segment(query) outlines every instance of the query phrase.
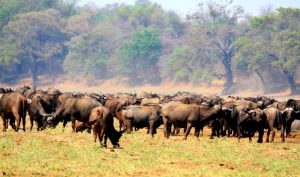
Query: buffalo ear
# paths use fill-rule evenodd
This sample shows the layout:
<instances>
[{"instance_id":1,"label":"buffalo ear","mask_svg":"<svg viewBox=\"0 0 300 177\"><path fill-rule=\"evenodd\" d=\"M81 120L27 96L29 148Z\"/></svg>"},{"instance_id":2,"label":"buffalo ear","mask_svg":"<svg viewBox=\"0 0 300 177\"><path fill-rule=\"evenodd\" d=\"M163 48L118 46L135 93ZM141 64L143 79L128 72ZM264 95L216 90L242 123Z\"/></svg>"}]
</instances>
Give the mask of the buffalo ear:
<instances>
[{"instance_id":1,"label":"buffalo ear","mask_svg":"<svg viewBox=\"0 0 300 177\"><path fill-rule=\"evenodd\" d=\"M101 111L100 110L96 110L96 114L98 118L101 114Z\"/></svg>"},{"instance_id":2,"label":"buffalo ear","mask_svg":"<svg viewBox=\"0 0 300 177\"><path fill-rule=\"evenodd\" d=\"M96 121L99 117L101 113L100 110L96 110L95 113L96 114L90 114L89 121L89 123L92 123Z\"/></svg>"}]
</instances>

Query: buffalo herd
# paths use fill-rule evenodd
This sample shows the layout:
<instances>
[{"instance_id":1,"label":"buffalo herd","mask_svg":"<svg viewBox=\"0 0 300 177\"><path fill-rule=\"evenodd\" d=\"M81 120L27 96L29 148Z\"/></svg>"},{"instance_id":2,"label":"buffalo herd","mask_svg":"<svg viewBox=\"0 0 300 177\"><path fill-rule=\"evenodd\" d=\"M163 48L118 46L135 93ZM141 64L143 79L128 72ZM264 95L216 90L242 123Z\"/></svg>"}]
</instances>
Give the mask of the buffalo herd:
<instances>
[{"instance_id":1,"label":"buffalo herd","mask_svg":"<svg viewBox=\"0 0 300 177\"><path fill-rule=\"evenodd\" d=\"M289 99L286 101L279 101L265 96L249 97L238 97L232 96L222 97L215 95L201 95L188 92L178 92L172 95L155 94L144 92L137 94L123 93L111 94L91 93L69 92L62 92L58 89L52 88L45 90L25 86L17 89L5 88L0 88L0 113L3 123L3 132L7 131L9 125L17 132L22 125L22 130L26 132L26 115L29 114L30 126L30 132L35 122L37 131L41 131L47 128L55 128L61 121L64 128L68 122L72 122L72 131L77 132L86 130L93 133L95 142L99 140L101 147L107 147L106 140L110 140L114 148L119 147L119 140L123 132L130 133L141 128L147 128L151 138L157 133L157 128L163 124L164 129L163 133L165 138L169 138L170 135L174 136L179 134L181 128L183 128L184 134L186 140L192 128L194 128L194 135L198 137L203 134L203 129L205 125L211 128L211 133L210 138L222 136L233 136L239 138L248 137L250 142L257 131L258 133L258 143L262 143L265 130L267 130L265 142L274 142L275 132L279 130L282 143L286 138L290 136L292 127L300 128L299 124L300 114L300 100ZM114 117L119 121L118 131L114 127ZM271 133L271 140L269 137Z\"/></svg>"}]
</instances>

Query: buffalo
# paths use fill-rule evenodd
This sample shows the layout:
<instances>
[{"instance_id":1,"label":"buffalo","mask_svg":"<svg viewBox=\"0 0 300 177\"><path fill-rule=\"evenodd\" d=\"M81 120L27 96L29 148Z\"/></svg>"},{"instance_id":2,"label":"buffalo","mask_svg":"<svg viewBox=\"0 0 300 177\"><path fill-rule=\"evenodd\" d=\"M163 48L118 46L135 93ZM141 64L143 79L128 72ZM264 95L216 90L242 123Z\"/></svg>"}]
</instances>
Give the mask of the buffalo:
<instances>
[{"instance_id":1,"label":"buffalo","mask_svg":"<svg viewBox=\"0 0 300 177\"><path fill-rule=\"evenodd\" d=\"M132 127L141 128L147 127L150 132L150 135L153 137L156 132L157 127L158 127L163 123L160 112L160 106L153 106L155 105L148 106L144 106L132 105L130 106L125 108L122 112L122 116L125 123L125 126L128 133L132 132Z\"/></svg>"},{"instance_id":2,"label":"buffalo","mask_svg":"<svg viewBox=\"0 0 300 177\"><path fill-rule=\"evenodd\" d=\"M184 139L186 139L189 134L192 127L196 127L196 136L199 137L199 134L200 128L207 124L210 121L215 119L220 116L222 109L220 105L218 106L210 107L206 105L185 104L178 102L170 102L162 106L162 111L161 109L164 125L164 136L168 139L171 131L171 126L173 123L175 127L180 128L186 128L185 136Z\"/></svg>"},{"instance_id":3,"label":"buffalo","mask_svg":"<svg viewBox=\"0 0 300 177\"><path fill-rule=\"evenodd\" d=\"M93 108L90 114L89 118L88 123L92 128L94 136L94 142L96 143L97 136L99 141L99 142L102 147L107 147L107 139L109 138L114 148L119 147L119 140L122 134L121 132L117 132L114 127L113 124L113 117L109 109L103 106L100 106ZM102 143L103 139L103 135L104 137L104 143Z\"/></svg>"},{"instance_id":4,"label":"buffalo","mask_svg":"<svg viewBox=\"0 0 300 177\"><path fill-rule=\"evenodd\" d=\"M25 131L26 117L27 107L28 107L26 99L21 93L17 92L10 92L8 93L0 94L0 114L2 118L3 122L3 131L5 131L9 128L7 122L9 119L11 127L16 131L18 131L20 126L20 122L22 121L23 125L23 131Z\"/></svg>"},{"instance_id":5,"label":"buffalo","mask_svg":"<svg viewBox=\"0 0 300 177\"><path fill-rule=\"evenodd\" d=\"M285 123L283 119L282 120L282 115L280 111L276 108L272 107L268 107L263 110L263 111L266 117L266 123L265 128L269 129L268 130L267 133L266 142L269 142L269 136L272 131L272 135L271 140L270 142L274 142L275 133L276 129L280 129L281 131L281 141L283 142L285 141L284 132L284 123Z\"/></svg>"},{"instance_id":6,"label":"buffalo","mask_svg":"<svg viewBox=\"0 0 300 177\"><path fill-rule=\"evenodd\" d=\"M64 101L54 113L54 114L47 119L48 123L51 127L55 127L59 122L59 121L63 121L63 127L65 127L68 121L72 121L72 128L75 133L75 121L77 120L83 122L88 122L90 114L93 108L100 106L102 106L102 104L94 99L90 98L69 98Z\"/></svg>"},{"instance_id":7,"label":"buffalo","mask_svg":"<svg viewBox=\"0 0 300 177\"><path fill-rule=\"evenodd\" d=\"M257 108L258 109L251 110L247 112L247 110L242 110L239 112L238 123L237 121L238 137L239 142L242 135L242 131L247 133L249 140L250 143L252 140L252 138L251 138L255 133L257 130L259 133L258 139L257 141L258 143L262 143L263 140L262 140L264 132L264 128L266 121L266 117L264 113L261 109Z\"/></svg>"},{"instance_id":8,"label":"buffalo","mask_svg":"<svg viewBox=\"0 0 300 177\"><path fill-rule=\"evenodd\" d=\"M47 125L47 117L51 116L51 112L52 114L56 109L57 100L57 96L55 95L46 94L42 93L38 93L32 95L29 102L28 112L30 117L30 121L31 125L30 124L30 129L31 131L33 127L33 123L35 120L37 127L37 131L45 129L45 128Z\"/></svg>"}]
</instances>

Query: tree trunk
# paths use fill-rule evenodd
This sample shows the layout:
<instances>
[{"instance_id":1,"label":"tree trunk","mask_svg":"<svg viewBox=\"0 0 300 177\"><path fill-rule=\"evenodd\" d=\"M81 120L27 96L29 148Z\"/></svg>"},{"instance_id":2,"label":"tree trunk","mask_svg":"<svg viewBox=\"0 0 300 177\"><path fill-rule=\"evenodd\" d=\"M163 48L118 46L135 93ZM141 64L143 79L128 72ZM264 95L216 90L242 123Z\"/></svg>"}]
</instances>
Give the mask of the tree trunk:
<instances>
[{"instance_id":1,"label":"tree trunk","mask_svg":"<svg viewBox=\"0 0 300 177\"><path fill-rule=\"evenodd\" d=\"M233 83L233 75L231 67L231 58L232 60L231 52L227 53L225 53L223 57L223 61L222 62L225 68L226 74L226 81L224 90L221 92L224 94L228 93L229 89L232 87Z\"/></svg>"},{"instance_id":2,"label":"tree trunk","mask_svg":"<svg viewBox=\"0 0 300 177\"><path fill-rule=\"evenodd\" d=\"M287 78L291 92L290 91L290 95L295 95L297 90L297 88L294 77L294 74L292 74L285 70L283 70L283 72Z\"/></svg>"},{"instance_id":3,"label":"tree trunk","mask_svg":"<svg viewBox=\"0 0 300 177\"><path fill-rule=\"evenodd\" d=\"M255 70L255 72L258 76L259 77L261 82L263 85L263 93L266 93L268 89L265 81L263 77L262 73L261 73L257 70Z\"/></svg>"}]
</instances>

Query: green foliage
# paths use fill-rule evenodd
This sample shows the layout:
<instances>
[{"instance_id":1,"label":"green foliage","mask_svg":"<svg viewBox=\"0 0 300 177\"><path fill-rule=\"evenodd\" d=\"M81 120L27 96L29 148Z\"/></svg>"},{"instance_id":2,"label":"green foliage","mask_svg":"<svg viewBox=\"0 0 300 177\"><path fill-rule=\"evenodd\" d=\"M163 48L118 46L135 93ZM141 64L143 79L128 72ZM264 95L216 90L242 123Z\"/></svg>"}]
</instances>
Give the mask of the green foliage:
<instances>
[{"instance_id":1,"label":"green foliage","mask_svg":"<svg viewBox=\"0 0 300 177\"><path fill-rule=\"evenodd\" d=\"M41 11L53 8L59 10L64 16L68 16L73 15L76 13L75 4L74 2L67 3L63 3L62 0L1 0L0 3L0 30L1 32L2 28L18 14L36 11Z\"/></svg>"},{"instance_id":2,"label":"green foliage","mask_svg":"<svg viewBox=\"0 0 300 177\"><path fill-rule=\"evenodd\" d=\"M190 72L189 71L187 68L188 66L188 62L187 58L188 54L188 50L184 48L176 48L170 55L167 59L166 62L167 66L170 70L170 75L175 75L175 81L179 82L182 81L189 81Z\"/></svg>"},{"instance_id":3,"label":"green foliage","mask_svg":"<svg viewBox=\"0 0 300 177\"><path fill-rule=\"evenodd\" d=\"M65 35L62 30L63 26L60 15L57 11L53 10L49 10L44 12L32 12L23 14L18 16L15 20L11 22L5 27L4 31L6 43L16 46L25 58L32 58L39 59L37 58L49 59L59 53L63 53L63 44L58 42L62 42L67 39Z\"/></svg>"},{"instance_id":4,"label":"green foliage","mask_svg":"<svg viewBox=\"0 0 300 177\"><path fill-rule=\"evenodd\" d=\"M124 67L128 67L132 69L130 74L136 74L139 72L144 72L145 76L144 75L144 79L150 79L150 75L148 75L147 70L147 69L151 68L155 68L159 58L161 54L162 49L162 45L160 40L159 37L159 31L156 29L152 28L148 27L150 28L140 28L133 32L132 36L131 41L123 46L121 50L122 57L122 61L124 65Z\"/></svg>"},{"instance_id":5,"label":"green foliage","mask_svg":"<svg viewBox=\"0 0 300 177\"><path fill-rule=\"evenodd\" d=\"M114 36L118 36L118 32L113 26L109 26L105 24L99 27L88 33L72 39L69 43L69 48L70 50L64 62L64 69L72 76L77 76L79 75L84 76L88 76L94 79L96 78L101 79L105 79L108 75L108 63L114 53L116 49L117 40L119 40Z\"/></svg>"},{"instance_id":6,"label":"green foliage","mask_svg":"<svg viewBox=\"0 0 300 177\"><path fill-rule=\"evenodd\" d=\"M280 8L273 12L263 15L245 18L243 9L238 6L232 6L232 1L211 2L200 5L198 11L187 16L189 20L185 21L175 12L165 10L159 5L148 0L137 0L134 5L118 4L111 4L99 9L87 6L81 7L76 5L77 0L0 0L0 66L1 78L8 76L15 79L19 74L29 75L37 68L42 73L51 73L54 68L60 73L64 67L65 73L73 77L78 76L87 77L93 79L108 79L112 77L127 75L133 80L137 79L143 83L163 79L177 82L208 83L217 77L227 74L225 87L229 87L233 82L228 73L232 73L244 71L257 73L263 76L275 70L286 75L290 78L294 78L300 61L300 8Z\"/></svg>"},{"instance_id":7,"label":"green foliage","mask_svg":"<svg viewBox=\"0 0 300 177\"><path fill-rule=\"evenodd\" d=\"M260 26L261 25L272 22L273 18L272 15L266 15L264 16L259 16L251 18L250 23L254 28L256 28Z\"/></svg>"},{"instance_id":8,"label":"green foliage","mask_svg":"<svg viewBox=\"0 0 300 177\"><path fill-rule=\"evenodd\" d=\"M3 44L0 48L0 62L9 62L11 66L18 64L20 69L17 71L10 71L14 73L7 73L7 75L13 74L12 75L24 72L31 72L34 81L37 79L38 69L47 65L46 69L40 71L41 73L50 72L54 72L60 67L54 64L59 60L63 59L66 52L66 48L64 43L69 37L63 32L64 25L59 12L53 9L51 9L41 12L32 12L20 14L16 16L13 21L10 21L3 30L4 37L2 41Z\"/></svg>"},{"instance_id":9,"label":"green foliage","mask_svg":"<svg viewBox=\"0 0 300 177\"><path fill-rule=\"evenodd\" d=\"M277 11L263 16L253 17L250 21L251 25L244 36L235 41L235 44L238 48L237 55L235 56L237 69L244 70L253 71L262 73L267 72L272 68L284 73L289 81L292 92L295 92L294 78L300 58L299 52L300 46L299 40L300 38L300 33L299 29L300 25L299 20L300 13L299 9L287 8L279 8Z\"/></svg>"}]
</instances>

